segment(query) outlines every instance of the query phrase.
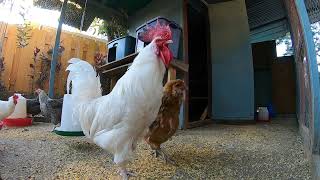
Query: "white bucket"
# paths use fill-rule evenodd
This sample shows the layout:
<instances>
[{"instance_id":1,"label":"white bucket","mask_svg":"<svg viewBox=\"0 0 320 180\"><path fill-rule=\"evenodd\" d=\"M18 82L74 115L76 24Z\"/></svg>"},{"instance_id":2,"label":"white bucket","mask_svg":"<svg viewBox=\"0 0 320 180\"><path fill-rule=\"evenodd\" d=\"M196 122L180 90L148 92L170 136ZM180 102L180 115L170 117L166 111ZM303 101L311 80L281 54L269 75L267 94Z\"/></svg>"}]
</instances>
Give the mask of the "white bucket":
<instances>
[{"instance_id":1,"label":"white bucket","mask_svg":"<svg viewBox=\"0 0 320 180\"><path fill-rule=\"evenodd\" d=\"M71 94L65 94L64 96L63 103L61 119L61 126L56 128L55 130L69 132L75 132L82 131L81 124L80 126L80 122L76 121L75 120L74 122L72 117L74 104L73 98Z\"/></svg>"},{"instance_id":2,"label":"white bucket","mask_svg":"<svg viewBox=\"0 0 320 180\"><path fill-rule=\"evenodd\" d=\"M268 121L269 119L269 112L267 108L268 107L259 107L258 110L258 120L263 121Z\"/></svg>"},{"instance_id":3,"label":"white bucket","mask_svg":"<svg viewBox=\"0 0 320 180\"><path fill-rule=\"evenodd\" d=\"M8 117L6 118L11 119L26 118L27 116L26 103L26 99L20 94L16 94L18 97L14 112ZM14 97L12 96L8 99L10 100Z\"/></svg>"}]
</instances>

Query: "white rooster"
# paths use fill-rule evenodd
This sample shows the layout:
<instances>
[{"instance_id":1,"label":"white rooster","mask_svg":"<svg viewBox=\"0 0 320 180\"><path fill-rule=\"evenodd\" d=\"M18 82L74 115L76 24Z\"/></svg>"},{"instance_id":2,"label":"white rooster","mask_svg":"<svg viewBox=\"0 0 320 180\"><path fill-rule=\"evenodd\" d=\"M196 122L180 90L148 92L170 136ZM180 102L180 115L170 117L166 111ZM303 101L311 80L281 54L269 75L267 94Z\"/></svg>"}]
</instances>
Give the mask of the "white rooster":
<instances>
[{"instance_id":1,"label":"white rooster","mask_svg":"<svg viewBox=\"0 0 320 180\"><path fill-rule=\"evenodd\" d=\"M9 116L14 112L16 104L17 104L18 97L17 95L13 95L13 97L8 99L8 101L0 101L0 127L2 124L1 121Z\"/></svg>"},{"instance_id":2,"label":"white rooster","mask_svg":"<svg viewBox=\"0 0 320 180\"><path fill-rule=\"evenodd\" d=\"M134 173L129 173L126 169L126 165L132 156L138 140L142 138L147 131L150 124L155 120L161 104L163 84L162 83L166 69L173 57L171 52L168 47L168 43L172 43L172 36L169 26L163 26L158 23L155 27L149 28L139 37L146 42L152 42L140 52L126 72L119 80L111 92L105 96L101 96L101 87L100 80L92 66L88 63L79 59L74 58L69 61L70 65L66 69L70 71L68 83L72 82L72 94L79 103L74 107L73 118L80 121L81 126L85 135L94 141L100 147L114 154L114 162L120 167L120 175L125 179Z\"/></svg>"}]
</instances>

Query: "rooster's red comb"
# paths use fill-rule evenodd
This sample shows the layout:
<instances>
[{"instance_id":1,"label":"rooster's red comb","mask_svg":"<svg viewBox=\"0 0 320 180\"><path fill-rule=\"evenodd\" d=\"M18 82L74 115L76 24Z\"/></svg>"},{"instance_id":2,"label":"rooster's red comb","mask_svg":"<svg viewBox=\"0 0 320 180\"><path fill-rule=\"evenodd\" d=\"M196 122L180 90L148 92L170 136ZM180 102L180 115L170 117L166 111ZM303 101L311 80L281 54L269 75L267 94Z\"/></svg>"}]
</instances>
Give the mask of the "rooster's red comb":
<instances>
[{"instance_id":1,"label":"rooster's red comb","mask_svg":"<svg viewBox=\"0 0 320 180\"><path fill-rule=\"evenodd\" d=\"M146 27L144 32L140 33L139 32L138 38L144 42L151 42L154 38L159 37L164 40L171 40L172 38L172 33L170 28L169 25L161 25L157 19L157 22L155 26L151 27L148 26Z\"/></svg>"},{"instance_id":2,"label":"rooster's red comb","mask_svg":"<svg viewBox=\"0 0 320 180\"><path fill-rule=\"evenodd\" d=\"M14 94L13 97L13 99L17 100L19 97L18 95Z\"/></svg>"}]
</instances>

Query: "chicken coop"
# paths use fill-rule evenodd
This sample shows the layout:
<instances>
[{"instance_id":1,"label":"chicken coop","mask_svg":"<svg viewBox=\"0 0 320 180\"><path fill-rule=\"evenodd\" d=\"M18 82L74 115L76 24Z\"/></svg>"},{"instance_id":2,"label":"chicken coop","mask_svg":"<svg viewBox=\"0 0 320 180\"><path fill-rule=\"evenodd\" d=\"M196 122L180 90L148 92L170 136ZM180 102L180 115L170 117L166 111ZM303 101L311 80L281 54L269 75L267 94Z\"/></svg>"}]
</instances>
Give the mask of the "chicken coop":
<instances>
[{"instance_id":1,"label":"chicken coop","mask_svg":"<svg viewBox=\"0 0 320 180\"><path fill-rule=\"evenodd\" d=\"M212 121L221 122L249 122L254 121L257 107L271 104L280 115L291 115L297 118L306 144L306 150L318 160L320 152L320 96L319 77L315 49L310 24L320 21L320 4L318 0L174 0L140 0L136 1L124 0L119 1L97 0L71 0L86 10L84 20L80 24L81 18L73 18L66 2L54 1L38 0L38 5L45 8L52 6L61 9L61 23L78 27L82 23L84 30L93 21L93 17L99 17L108 20L115 17L125 24L129 36L137 39L137 29L157 17L162 17L177 25L182 30L176 41L179 45L178 54L169 67L164 82L171 79L183 79L188 86L184 103L181 108L180 121L181 128L190 128L202 125ZM139 52L136 51L98 67L105 93L109 92L118 80L125 72ZM294 56L282 58L276 58L275 40L289 32L293 41ZM137 46L137 42L130 45ZM319 169L313 172L319 173ZM76 11L81 14L81 10Z\"/></svg>"}]
</instances>

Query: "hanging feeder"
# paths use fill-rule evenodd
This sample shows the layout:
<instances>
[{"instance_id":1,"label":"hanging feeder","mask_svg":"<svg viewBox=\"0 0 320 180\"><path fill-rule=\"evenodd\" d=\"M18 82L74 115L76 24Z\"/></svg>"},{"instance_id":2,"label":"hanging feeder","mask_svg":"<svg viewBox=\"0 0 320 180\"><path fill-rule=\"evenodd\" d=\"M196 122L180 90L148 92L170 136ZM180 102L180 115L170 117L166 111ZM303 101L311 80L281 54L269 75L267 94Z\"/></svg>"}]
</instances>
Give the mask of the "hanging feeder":
<instances>
[{"instance_id":1,"label":"hanging feeder","mask_svg":"<svg viewBox=\"0 0 320 180\"><path fill-rule=\"evenodd\" d=\"M32 118L28 118L27 116L26 107L26 99L20 94L16 94L18 97L17 104L16 104L14 112L8 117L2 120L4 126L11 127L21 127L28 126L32 125ZM12 97L8 98L10 99L14 98Z\"/></svg>"},{"instance_id":2,"label":"hanging feeder","mask_svg":"<svg viewBox=\"0 0 320 180\"><path fill-rule=\"evenodd\" d=\"M73 109L75 105L75 101L77 101L77 99L70 94L69 93L70 82L68 80L67 82L67 94L64 95L63 102L62 112L61 119L61 126L54 129L54 132L59 135L66 136L84 136L81 126L79 121L73 119ZM86 0L84 9L81 21L80 30L81 31L82 31L85 15L87 4L87 0Z\"/></svg>"}]
</instances>

